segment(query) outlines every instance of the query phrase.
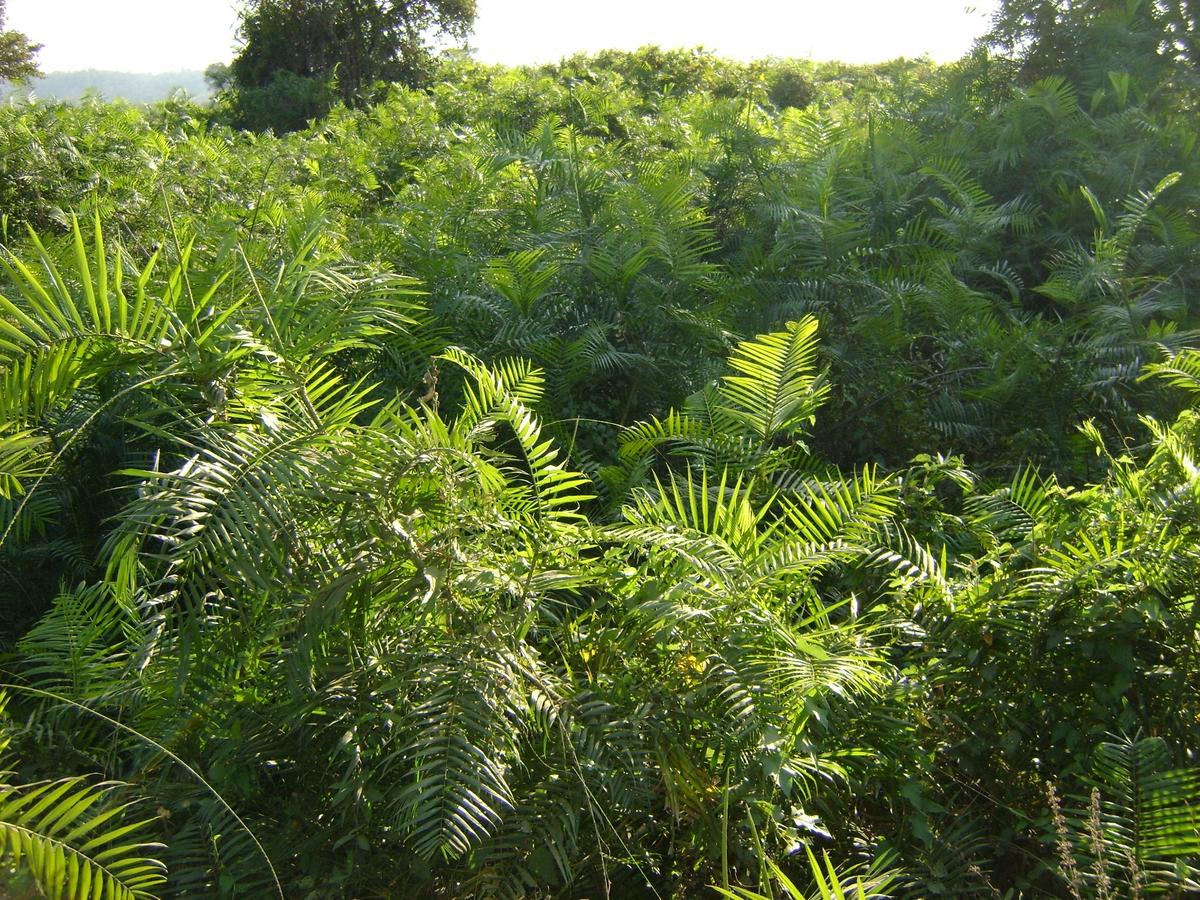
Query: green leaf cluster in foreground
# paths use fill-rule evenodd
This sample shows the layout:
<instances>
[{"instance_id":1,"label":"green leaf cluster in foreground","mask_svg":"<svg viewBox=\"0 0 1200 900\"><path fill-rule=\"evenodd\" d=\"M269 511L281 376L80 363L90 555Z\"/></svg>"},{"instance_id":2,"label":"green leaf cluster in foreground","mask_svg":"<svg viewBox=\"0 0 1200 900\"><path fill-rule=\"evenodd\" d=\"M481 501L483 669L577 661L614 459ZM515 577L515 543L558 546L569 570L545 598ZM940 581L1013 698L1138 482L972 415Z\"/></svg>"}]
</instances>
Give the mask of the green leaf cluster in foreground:
<instances>
[{"instance_id":1,"label":"green leaf cluster in foreground","mask_svg":"<svg viewBox=\"0 0 1200 900\"><path fill-rule=\"evenodd\" d=\"M953 67L812 68L807 109L775 102L753 70L734 85L707 56L644 51L521 71L450 62L429 92L400 90L284 137L233 132L203 107L13 104L0 110L0 652L7 761L0 782L0 885L53 896L548 897L1185 896L1200 889L1200 605L1200 351L1196 350L1200 173L1190 82L1074 72L1029 81L1013 59L981 52Z\"/></svg>"}]
</instances>

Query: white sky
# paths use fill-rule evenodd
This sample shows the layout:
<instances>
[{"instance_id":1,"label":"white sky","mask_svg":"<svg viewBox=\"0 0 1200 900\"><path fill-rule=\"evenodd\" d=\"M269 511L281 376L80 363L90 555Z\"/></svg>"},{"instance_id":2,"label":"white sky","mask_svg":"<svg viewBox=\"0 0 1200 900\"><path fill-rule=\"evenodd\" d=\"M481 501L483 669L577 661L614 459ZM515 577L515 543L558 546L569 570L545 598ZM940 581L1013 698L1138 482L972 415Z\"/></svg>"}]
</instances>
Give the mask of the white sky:
<instances>
[{"instance_id":1,"label":"white sky","mask_svg":"<svg viewBox=\"0 0 1200 900\"><path fill-rule=\"evenodd\" d=\"M643 0L478 0L478 18L470 43L480 60L513 64L553 61L576 52L611 48L632 49L649 43L672 48L702 45L725 56L747 59L775 55L863 62L927 54L940 61L956 59L985 29L994 0ZM202 68L215 61L227 61L233 55L237 0L8 0L8 25L44 45L39 61L45 72L93 68L137 72L159 72Z\"/></svg>"}]
</instances>

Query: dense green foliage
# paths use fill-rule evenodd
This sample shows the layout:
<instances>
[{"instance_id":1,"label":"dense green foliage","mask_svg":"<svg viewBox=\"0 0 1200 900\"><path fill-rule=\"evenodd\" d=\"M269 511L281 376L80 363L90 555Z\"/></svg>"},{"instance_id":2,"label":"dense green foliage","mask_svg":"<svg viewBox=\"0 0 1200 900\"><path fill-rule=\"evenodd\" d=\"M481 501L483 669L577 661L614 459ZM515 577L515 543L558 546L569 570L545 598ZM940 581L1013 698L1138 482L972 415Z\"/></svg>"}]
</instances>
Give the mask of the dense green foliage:
<instances>
[{"instance_id":1,"label":"dense green foliage","mask_svg":"<svg viewBox=\"0 0 1200 900\"><path fill-rule=\"evenodd\" d=\"M110 897L116 900L140 900L165 882L162 863L137 854L157 848L154 843L138 840L144 836L150 821L125 822L121 816L133 805L107 802L116 785L89 786L82 778L76 777L29 785L12 785L7 772L0 772L0 859L21 870L18 877L5 882L6 896L23 896L30 886L22 883L28 879L48 896ZM6 749L11 736L0 733L0 750ZM0 695L0 705L7 699Z\"/></svg>"},{"instance_id":2,"label":"dense green foliage","mask_svg":"<svg viewBox=\"0 0 1200 900\"><path fill-rule=\"evenodd\" d=\"M160 896L493 897L1179 896L1200 890L1200 351L1199 150L1190 57L1161 42L1137 51L1097 38L1087 59L1043 49L1062 36L1055 23L1003 54L982 48L955 66L720 62L704 54L646 49L515 71L449 59L427 91L392 86L375 102L281 137L232 131L221 107L9 104L0 117L0 644L11 774L0 779L0 865L19 868L3 837L41 791L68 805L40 823L66 867L93 806L133 829L122 864ZM45 886L56 871L21 868Z\"/></svg>"}]
</instances>

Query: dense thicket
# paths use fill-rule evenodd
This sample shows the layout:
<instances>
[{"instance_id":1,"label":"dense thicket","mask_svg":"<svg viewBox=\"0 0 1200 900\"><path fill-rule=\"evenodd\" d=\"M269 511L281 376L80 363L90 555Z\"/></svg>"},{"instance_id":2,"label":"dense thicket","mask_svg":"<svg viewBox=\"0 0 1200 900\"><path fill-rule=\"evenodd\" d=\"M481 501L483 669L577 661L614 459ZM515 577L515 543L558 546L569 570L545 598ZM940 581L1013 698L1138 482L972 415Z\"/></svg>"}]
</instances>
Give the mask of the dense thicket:
<instances>
[{"instance_id":1,"label":"dense thicket","mask_svg":"<svg viewBox=\"0 0 1200 900\"><path fill-rule=\"evenodd\" d=\"M515 71L450 60L428 91L402 89L283 137L234 132L201 107L15 104L0 109L0 627L10 768L0 792L0 856L22 879L105 879L131 896L445 897L834 896L836 880L905 896L1181 896L1200 889L1200 658L1200 449L1198 324L1200 156L1188 54L1095 41L1085 60L1023 37L1007 55L983 48L956 66L733 65L696 53L644 50ZM112 819L87 820L122 797L138 804Z\"/></svg>"}]
</instances>

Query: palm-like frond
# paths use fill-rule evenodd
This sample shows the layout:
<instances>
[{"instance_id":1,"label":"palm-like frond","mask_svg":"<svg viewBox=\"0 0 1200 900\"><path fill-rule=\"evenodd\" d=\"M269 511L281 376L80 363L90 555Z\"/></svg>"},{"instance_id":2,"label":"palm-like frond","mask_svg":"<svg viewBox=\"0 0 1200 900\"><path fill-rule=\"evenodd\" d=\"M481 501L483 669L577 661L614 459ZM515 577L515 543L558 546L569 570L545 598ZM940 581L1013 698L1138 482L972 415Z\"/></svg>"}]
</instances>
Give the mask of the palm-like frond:
<instances>
[{"instance_id":1,"label":"palm-like frond","mask_svg":"<svg viewBox=\"0 0 1200 900\"><path fill-rule=\"evenodd\" d=\"M13 867L27 867L46 896L69 898L113 897L117 900L150 900L153 890L166 883L165 868L156 860L143 854L160 846L146 836L151 820L126 821L134 804L115 802L116 784L90 784L81 777L30 785L17 785L0 776L0 861Z\"/></svg>"},{"instance_id":2,"label":"palm-like frond","mask_svg":"<svg viewBox=\"0 0 1200 900\"><path fill-rule=\"evenodd\" d=\"M171 308L170 297L163 303L147 296L146 289L158 258L156 254L137 276L136 293L131 297L126 294L120 254L116 258L116 269L110 281L107 256L98 218L95 227L95 260L89 261L79 223L73 222L75 271L70 273L77 286L73 285L42 241L31 231L30 238L45 279L38 275L34 268L15 256L0 260L0 268L19 292L19 300L0 298L0 308L9 318L2 327L6 338L0 346L11 353L63 341L82 341L99 338L113 338L133 349L155 350L183 325ZM175 279L176 298L182 294L183 284Z\"/></svg>"},{"instance_id":3,"label":"palm-like frond","mask_svg":"<svg viewBox=\"0 0 1200 900\"><path fill-rule=\"evenodd\" d=\"M887 521L897 511L898 487L893 478L882 476L875 467L866 466L851 477L828 478L810 477L789 480L788 489L781 498L782 510L798 537L815 544L842 538L862 542L878 526Z\"/></svg>"},{"instance_id":4,"label":"palm-like frond","mask_svg":"<svg viewBox=\"0 0 1200 900\"><path fill-rule=\"evenodd\" d=\"M508 360L494 367L484 366L467 354L452 348L444 357L465 369L474 378L467 387L465 410L456 425L456 431L475 440L490 435L500 422L507 424L515 437L521 458L502 467L509 476L508 502L511 511L525 510L538 519L577 520L579 505L593 498L586 490L588 478L566 467L553 440L543 437L540 422L529 407L542 396L543 384L542 373L525 360Z\"/></svg>"},{"instance_id":5,"label":"palm-like frond","mask_svg":"<svg viewBox=\"0 0 1200 900\"><path fill-rule=\"evenodd\" d=\"M0 499L7 501L19 496L25 492L25 485L45 472L48 458L45 452L48 441L46 437L27 430L14 429L0 435ZM7 531L8 520L3 520L3 528Z\"/></svg>"},{"instance_id":6,"label":"palm-like frond","mask_svg":"<svg viewBox=\"0 0 1200 900\"><path fill-rule=\"evenodd\" d=\"M144 480L141 494L125 511L122 528L110 540L110 553L115 561L142 548L147 541L161 548L161 577L172 581L183 578L180 586L189 602L199 602L221 579L233 577L267 590L306 537L305 514L323 499L346 470L352 421L368 405L362 388L350 390L331 372L318 370L290 395L277 396L271 405L246 411L257 426L211 431L185 462L171 473L129 469L123 474Z\"/></svg>"},{"instance_id":7,"label":"palm-like frond","mask_svg":"<svg viewBox=\"0 0 1200 900\"><path fill-rule=\"evenodd\" d=\"M798 322L789 323L785 331L762 335L753 340L740 343L728 360L728 366L737 373L723 377L720 393L728 413L764 442L769 442L778 437L791 437L811 423L816 410L824 399L828 389L816 372L817 320L810 316Z\"/></svg>"},{"instance_id":8,"label":"palm-like frond","mask_svg":"<svg viewBox=\"0 0 1200 900\"><path fill-rule=\"evenodd\" d=\"M347 350L361 350L382 345L406 333L422 310L416 280L364 266L322 258L318 246L326 224L320 219L308 224L302 240L289 257L279 264L264 288L253 273L252 289L271 299L256 311L262 319L257 330L280 344L271 348L291 361L324 359ZM235 303L222 311L227 314L237 307Z\"/></svg>"},{"instance_id":9,"label":"palm-like frond","mask_svg":"<svg viewBox=\"0 0 1200 900\"><path fill-rule=\"evenodd\" d=\"M690 474L684 479L672 478L665 486L659 481L656 490L641 490L635 493L632 504L624 509L627 524L610 527L609 532L614 540L658 550L683 561L698 574L702 573L720 584L729 585L743 574L747 560L755 557L761 547L757 527L763 512L752 508L744 486L739 481L726 493L724 484L710 486L705 475L695 482Z\"/></svg>"},{"instance_id":10,"label":"palm-like frond","mask_svg":"<svg viewBox=\"0 0 1200 900\"><path fill-rule=\"evenodd\" d=\"M529 317L534 311L534 306L546 293L558 273L559 266L551 261L542 264L546 254L545 248L535 248L511 254L507 257L493 260L485 268L484 277L488 284L511 304L511 308L521 316Z\"/></svg>"},{"instance_id":11,"label":"palm-like frond","mask_svg":"<svg viewBox=\"0 0 1200 900\"><path fill-rule=\"evenodd\" d=\"M1144 368L1143 378L1160 377L1171 385L1185 390L1194 397L1200 397L1200 351L1188 349L1169 356L1163 361L1148 364Z\"/></svg>"},{"instance_id":12,"label":"palm-like frond","mask_svg":"<svg viewBox=\"0 0 1200 900\"><path fill-rule=\"evenodd\" d=\"M1027 538L1050 510L1057 486L1053 478L1043 479L1032 467L1023 467L1016 472L1010 484L989 494L972 496L967 500L966 511L976 525L994 533L1002 539Z\"/></svg>"},{"instance_id":13,"label":"palm-like frond","mask_svg":"<svg viewBox=\"0 0 1200 900\"><path fill-rule=\"evenodd\" d=\"M1114 882L1132 890L1165 889L1192 891L1200 889L1200 771L1194 768L1171 768L1171 751L1163 738L1124 738L1100 744L1095 751L1090 780L1094 788L1090 804L1080 797L1080 807L1067 813L1074 853L1088 862L1082 876L1095 884L1106 882L1109 890Z\"/></svg>"},{"instance_id":14,"label":"palm-like frond","mask_svg":"<svg viewBox=\"0 0 1200 900\"><path fill-rule=\"evenodd\" d=\"M690 396L681 409L628 427L621 434L619 455L628 476L649 468L659 454L689 458L716 471L728 468L733 472L763 474L799 467L807 455L800 435L811 426L814 415L829 391L815 367L817 321L809 315L799 322L788 323L787 329L740 342L726 363L733 373L723 376L721 384L708 387Z\"/></svg>"},{"instance_id":15,"label":"palm-like frond","mask_svg":"<svg viewBox=\"0 0 1200 900\"><path fill-rule=\"evenodd\" d=\"M130 617L113 599L111 589L102 584L64 593L57 598L48 613L20 639L18 647L25 660L24 675L46 689L60 692L77 699L90 698L109 691L118 683L127 658L126 641L131 634L123 629L131 627Z\"/></svg>"},{"instance_id":16,"label":"palm-like frond","mask_svg":"<svg viewBox=\"0 0 1200 900\"><path fill-rule=\"evenodd\" d=\"M1195 768L1172 768L1169 747L1162 738L1141 738L1101 743L1094 754L1093 775L1097 786L1101 789L1105 834L1121 851L1130 850L1137 861L1148 867L1162 867L1165 871L1179 874L1177 861L1186 860L1190 871L1186 877L1192 881L1200 875L1200 795L1200 771Z\"/></svg>"},{"instance_id":17,"label":"palm-like frond","mask_svg":"<svg viewBox=\"0 0 1200 900\"><path fill-rule=\"evenodd\" d=\"M900 882L899 872L884 869L863 874L856 872L857 867L838 868L831 860L827 851L822 850L820 860L810 846L806 846L809 876L813 884L812 890L801 889L774 861L768 860L766 866L770 882L779 889L788 900L865 900L887 896L886 892ZM731 900L767 900L776 896L774 891L768 894L742 887L723 887L714 885L712 889ZM883 867L872 866L877 870Z\"/></svg>"},{"instance_id":18,"label":"palm-like frond","mask_svg":"<svg viewBox=\"0 0 1200 900\"><path fill-rule=\"evenodd\" d=\"M515 801L506 770L512 751L509 729L501 725L506 707L501 698L509 675L480 659L470 660L458 652L447 656L425 655L428 668L421 676L434 682L431 694L418 700L412 708L407 739L396 760L409 773L395 800L396 814L415 852L426 859L440 853L446 859L461 857L495 831L505 813L514 807Z\"/></svg>"}]
</instances>

